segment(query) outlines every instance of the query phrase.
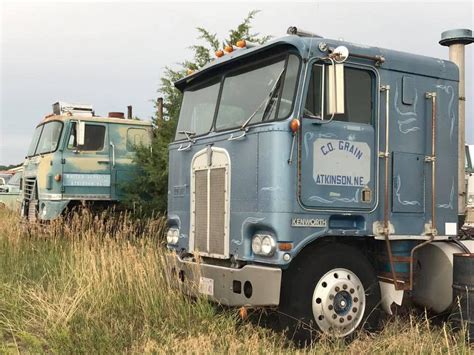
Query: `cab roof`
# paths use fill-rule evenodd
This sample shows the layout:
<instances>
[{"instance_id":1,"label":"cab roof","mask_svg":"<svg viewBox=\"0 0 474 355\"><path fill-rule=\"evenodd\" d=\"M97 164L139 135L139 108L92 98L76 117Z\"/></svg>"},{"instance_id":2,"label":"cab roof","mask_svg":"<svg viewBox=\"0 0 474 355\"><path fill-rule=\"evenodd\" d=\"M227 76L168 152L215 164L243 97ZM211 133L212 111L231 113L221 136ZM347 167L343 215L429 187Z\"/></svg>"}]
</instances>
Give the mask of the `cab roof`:
<instances>
[{"instance_id":1,"label":"cab roof","mask_svg":"<svg viewBox=\"0 0 474 355\"><path fill-rule=\"evenodd\" d=\"M301 57L307 59L320 57L324 57L328 54L320 49L325 43L329 49L339 46L345 46L353 56L349 55L348 62L352 61L363 62L367 64L375 65L375 61L370 59L361 59L360 56L371 57L384 57L384 62L378 66L381 70L385 69L454 81L459 81L459 76L458 67L451 61L405 52L364 45L343 41L317 37L303 37L296 35L290 35L270 41L263 45L247 48L237 49L232 52L212 61L199 70L175 82L175 86L182 91L185 87L199 79L204 77L211 71L222 69L232 63L251 56L255 54L264 54L266 51L280 47L285 48L291 48L297 51Z\"/></svg>"},{"instance_id":2,"label":"cab roof","mask_svg":"<svg viewBox=\"0 0 474 355\"><path fill-rule=\"evenodd\" d=\"M44 117L40 124L40 125L47 122L54 121L63 121L78 120L88 122L95 122L108 123L121 124L143 126L152 126L152 122L133 119L126 119L106 117L95 116L89 117L91 116L83 116L75 114L76 115L56 115L52 114Z\"/></svg>"}]
</instances>

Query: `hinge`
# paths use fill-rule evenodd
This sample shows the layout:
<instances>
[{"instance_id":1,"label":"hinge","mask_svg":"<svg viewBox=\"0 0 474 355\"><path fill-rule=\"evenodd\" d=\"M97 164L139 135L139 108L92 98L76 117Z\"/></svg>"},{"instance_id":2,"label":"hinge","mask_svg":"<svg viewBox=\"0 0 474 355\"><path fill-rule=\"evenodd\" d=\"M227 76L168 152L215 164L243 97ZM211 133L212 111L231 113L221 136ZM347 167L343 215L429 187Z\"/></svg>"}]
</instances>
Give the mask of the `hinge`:
<instances>
[{"instance_id":1,"label":"hinge","mask_svg":"<svg viewBox=\"0 0 474 355\"><path fill-rule=\"evenodd\" d=\"M378 154L379 159L380 158L384 158L386 159L390 157L390 153L388 152L384 152L380 151Z\"/></svg>"},{"instance_id":2,"label":"hinge","mask_svg":"<svg viewBox=\"0 0 474 355\"><path fill-rule=\"evenodd\" d=\"M385 61L385 57L380 55L376 55L375 58L375 65L378 67L382 65Z\"/></svg>"},{"instance_id":3,"label":"hinge","mask_svg":"<svg viewBox=\"0 0 474 355\"><path fill-rule=\"evenodd\" d=\"M427 99L428 99L436 97L436 92L426 92L425 96L426 98Z\"/></svg>"},{"instance_id":4,"label":"hinge","mask_svg":"<svg viewBox=\"0 0 474 355\"><path fill-rule=\"evenodd\" d=\"M384 92L390 89L390 85L381 85L379 89L381 92Z\"/></svg>"},{"instance_id":5,"label":"hinge","mask_svg":"<svg viewBox=\"0 0 474 355\"><path fill-rule=\"evenodd\" d=\"M65 188L63 185L61 188L61 192L64 193L65 192Z\"/></svg>"},{"instance_id":6,"label":"hinge","mask_svg":"<svg viewBox=\"0 0 474 355\"><path fill-rule=\"evenodd\" d=\"M64 158L61 159L61 164L65 164L66 163L66 159Z\"/></svg>"},{"instance_id":7,"label":"hinge","mask_svg":"<svg viewBox=\"0 0 474 355\"><path fill-rule=\"evenodd\" d=\"M428 163L432 163L436 161L436 156L425 156L424 161Z\"/></svg>"}]
</instances>

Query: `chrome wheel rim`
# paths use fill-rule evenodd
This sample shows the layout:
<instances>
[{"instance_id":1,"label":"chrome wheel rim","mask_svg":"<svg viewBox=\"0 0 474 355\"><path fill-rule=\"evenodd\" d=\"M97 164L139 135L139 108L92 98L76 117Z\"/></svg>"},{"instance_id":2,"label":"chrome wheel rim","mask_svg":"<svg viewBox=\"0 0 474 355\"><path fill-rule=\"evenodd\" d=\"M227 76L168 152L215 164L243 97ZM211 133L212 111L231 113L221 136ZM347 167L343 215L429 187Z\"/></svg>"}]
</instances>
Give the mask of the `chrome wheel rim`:
<instances>
[{"instance_id":1,"label":"chrome wheel rim","mask_svg":"<svg viewBox=\"0 0 474 355\"><path fill-rule=\"evenodd\" d=\"M364 288L362 283L355 273L347 269L341 268L336 268L329 271L321 277L314 289L312 300L312 309L314 318L321 331L339 337L344 337L354 332L362 321L365 310L366 297Z\"/></svg>"}]
</instances>

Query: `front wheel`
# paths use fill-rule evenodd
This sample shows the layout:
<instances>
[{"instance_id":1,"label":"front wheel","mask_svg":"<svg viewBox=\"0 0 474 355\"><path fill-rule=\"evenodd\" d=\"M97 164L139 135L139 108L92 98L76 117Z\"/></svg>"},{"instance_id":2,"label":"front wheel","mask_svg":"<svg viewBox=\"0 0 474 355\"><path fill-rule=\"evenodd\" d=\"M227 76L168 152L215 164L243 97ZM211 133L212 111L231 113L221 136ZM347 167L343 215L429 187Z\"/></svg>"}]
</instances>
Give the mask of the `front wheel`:
<instances>
[{"instance_id":1,"label":"front wheel","mask_svg":"<svg viewBox=\"0 0 474 355\"><path fill-rule=\"evenodd\" d=\"M325 333L338 337L350 337L357 330L363 327L368 329L377 327L380 319L380 313L378 308L380 300L380 290L376 274L372 266L364 255L357 249L347 245L336 243L322 245L302 252L284 274L280 308L283 325L290 328L290 334L296 334L298 339L306 341L312 339L316 332Z\"/></svg>"},{"instance_id":2,"label":"front wheel","mask_svg":"<svg viewBox=\"0 0 474 355\"><path fill-rule=\"evenodd\" d=\"M346 336L352 333L357 329L361 322L365 313L366 301L365 289L363 284L356 274L351 270L343 268L335 268L328 271L317 283L314 289L312 300L312 310L313 316L319 329L326 333L330 333L334 331L335 335L342 337Z\"/></svg>"}]
</instances>

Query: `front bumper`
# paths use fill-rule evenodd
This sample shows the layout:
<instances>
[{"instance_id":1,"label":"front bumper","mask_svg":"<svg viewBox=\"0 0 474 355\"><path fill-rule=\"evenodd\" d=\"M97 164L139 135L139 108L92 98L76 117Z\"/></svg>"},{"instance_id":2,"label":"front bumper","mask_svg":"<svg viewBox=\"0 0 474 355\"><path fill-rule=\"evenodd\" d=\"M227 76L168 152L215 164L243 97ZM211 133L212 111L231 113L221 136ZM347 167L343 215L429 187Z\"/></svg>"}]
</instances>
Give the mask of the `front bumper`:
<instances>
[{"instance_id":1,"label":"front bumper","mask_svg":"<svg viewBox=\"0 0 474 355\"><path fill-rule=\"evenodd\" d=\"M206 295L212 300L221 304L229 306L278 306L280 299L280 291L282 270L278 268L253 265L247 265L239 269L225 267L182 260L178 255L174 253L167 254L167 273L170 277L170 281L173 286L179 288L185 293L192 296Z\"/></svg>"}]
</instances>

